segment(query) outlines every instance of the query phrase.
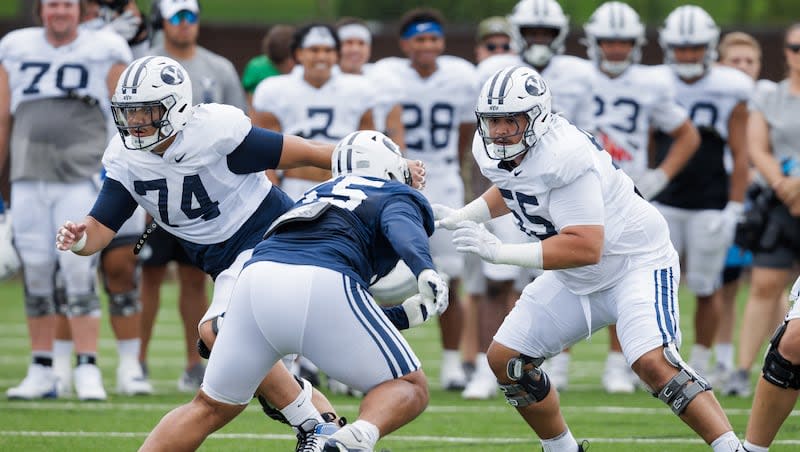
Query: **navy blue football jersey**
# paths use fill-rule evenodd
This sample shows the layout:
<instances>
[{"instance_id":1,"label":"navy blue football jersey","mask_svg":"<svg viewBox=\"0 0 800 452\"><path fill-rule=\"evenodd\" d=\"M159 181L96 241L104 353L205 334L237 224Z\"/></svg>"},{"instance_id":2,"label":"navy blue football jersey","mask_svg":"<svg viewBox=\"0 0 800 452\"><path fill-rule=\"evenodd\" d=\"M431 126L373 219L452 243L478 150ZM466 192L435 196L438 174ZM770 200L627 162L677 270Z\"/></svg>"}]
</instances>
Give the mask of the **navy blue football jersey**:
<instances>
[{"instance_id":1,"label":"navy blue football jersey","mask_svg":"<svg viewBox=\"0 0 800 452\"><path fill-rule=\"evenodd\" d=\"M434 268L429 249L428 238L434 231L433 213L427 200L416 190L402 183L375 178L350 175L336 178L318 185L305 193L292 209L275 221L267 234L268 238L257 245L252 258L246 265L258 261L272 261L300 265L313 265L332 269L356 279L364 286L388 273L402 257L416 277L425 268Z\"/></svg>"}]
</instances>

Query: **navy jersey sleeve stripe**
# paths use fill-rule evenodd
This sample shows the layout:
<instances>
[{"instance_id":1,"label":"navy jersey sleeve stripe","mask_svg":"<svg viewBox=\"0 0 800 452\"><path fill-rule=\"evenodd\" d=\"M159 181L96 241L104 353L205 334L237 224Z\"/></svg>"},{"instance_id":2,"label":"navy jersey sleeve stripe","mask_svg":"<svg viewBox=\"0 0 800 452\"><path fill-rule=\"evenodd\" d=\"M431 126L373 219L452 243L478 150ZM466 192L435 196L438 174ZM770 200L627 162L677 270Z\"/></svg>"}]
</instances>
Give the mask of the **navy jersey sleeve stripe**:
<instances>
[{"instance_id":1,"label":"navy jersey sleeve stripe","mask_svg":"<svg viewBox=\"0 0 800 452\"><path fill-rule=\"evenodd\" d=\"M106 177L103 182L100 192L89 214L92 217L105 226L117 232L125 221L132 215L137 207L137 203L121 183L113 179Z\"/></svg>"},{"instance_id":2,"label":"navy jersey sleeve stripe","mask_svg":"<svg viewBox=\"0 0 800 452\"><path fill-rule=\"evenodd\" d=\"M278 167L283 147L283 135L279 133L257 127L252 127L250 131L241 143L231 153L227 155L227 162L229 170L236 174L246 174L253 173L269 169L274 169Z\"/></svg>"},{"instance_id":3,"label":"navy jersey sleeve stripe","mask_svg":"<svg viewBox=\"0 0 800 452\"><path fill-rule=\"evenodd\" d=\"M417 205L411 200L398 197L388 204L381 213L381 227L382 231L398 254L406 262L416 278L422 270L434 268L429 248L429 240L423 224L423 215Z\"/></svg>"}]
</instances>

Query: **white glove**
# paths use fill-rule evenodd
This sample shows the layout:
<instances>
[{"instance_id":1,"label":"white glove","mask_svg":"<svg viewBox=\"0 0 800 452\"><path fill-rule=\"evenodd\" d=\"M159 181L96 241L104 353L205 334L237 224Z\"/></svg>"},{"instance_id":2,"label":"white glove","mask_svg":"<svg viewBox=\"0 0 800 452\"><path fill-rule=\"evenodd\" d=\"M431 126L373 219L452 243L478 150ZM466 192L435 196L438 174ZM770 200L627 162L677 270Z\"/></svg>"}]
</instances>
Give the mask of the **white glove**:
<instances>
[{"instance_id":1,"label":"white glove","mask_svg":"<svg viewBox=\"0 0 800 452\"><path fill-rule=\"evenodd\" d=\"M455 230L452 241L459 252L476 254L484 260L493 263L495 263L499 249L503 244L500 240L483 226L471 221L464 221L457 224L458 229Z\"/></svg>"},{"instance_id":2,"label":"white glove","mask_svg":"<svg viewBox=\"0 0 800 452\"><path fill-rule=\"evenodd\" d=\"M415 327L425 322L427 319L436 314L436 306L434 300L419 293L406 299L402 304L402 306L408 319L409 328Z\"/></svg>"},{"instance_id":3,"label":"white glove","mask_svg":"<svg viewBox=\"0 0 800 452\"><path fill-rule=\"evenodd\" d=\"M118 34L127 41L131 41L136 35L142 22L142 18L130 10L126 10L126 11L114 19L107 25L107 29Z\"/></svg>"},{"instance_id":4,"label":"white glove","mask_svg":"<svg viewBox=\"0 0 800 452\"><path fill-rule=\"evenodd\" d=\"M646 200L651 200L665 188L669 181L667 175L663 170L657 168L646 171L636 182L635 186Z\"/></svg>"},{"instance_id":5,"label":"white glove","mask_svg":"<svg viewBox=\"0 0 800 452\"><path fill-rule=\"evenodd\" d=\"M434 214L434 219L438 221L434 224L438 228L453 230L457 228L457 224L463 221L472 221L478 223L482 223L491 219L491 213L488 205L483 197L479 197L460 209L455 209L439 204L434 204L431 206Z\"/></svg>"},{"instance_id":6,"label":"white glove","mask_svg":"<svg viewBox=\"0 0 800 452\"><path fill-rule=\"evenodd\" d=\"M716 218L709 222L708 227L711 232L719 234L725 238L725 242L732 242L735 234L736 226L742 217L744 212L744 206L742 203L730 200Z\"/></svg>"},{"instance_id":7,"label":"white glove","mask_svg":"<svg viewBox=\"0 0 800 452\"><path fill-rule=\"evenodd\" d=\"M418 277L418 289L421 296L427 299L426 303L433 303L433 312L438 315L444 313L449 304L449 289L446 281L435 271L431 269L427 269L422 271Z\"/></svg>"}]
</instances>

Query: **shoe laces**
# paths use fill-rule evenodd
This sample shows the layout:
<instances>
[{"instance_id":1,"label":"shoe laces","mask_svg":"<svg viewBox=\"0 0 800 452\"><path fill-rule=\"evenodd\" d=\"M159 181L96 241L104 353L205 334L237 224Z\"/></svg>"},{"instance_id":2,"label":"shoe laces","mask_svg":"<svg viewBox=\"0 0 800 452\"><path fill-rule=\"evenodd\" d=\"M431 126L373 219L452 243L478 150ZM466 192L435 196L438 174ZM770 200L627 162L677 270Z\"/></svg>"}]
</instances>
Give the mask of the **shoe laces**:
<instances>
[{"instance_id":1,"label":"shoe laces","mask_svg":"<svg viewBox=\"0 0 800 452\"><path fill-rule=\"evenodd\" d=\"M316 435L313 430L309 432L301 432L297 433L297 439L298 439L296 447L295 452L318 452L322 450L323 442L324 440Z\"/></svg>"}]
</instances>

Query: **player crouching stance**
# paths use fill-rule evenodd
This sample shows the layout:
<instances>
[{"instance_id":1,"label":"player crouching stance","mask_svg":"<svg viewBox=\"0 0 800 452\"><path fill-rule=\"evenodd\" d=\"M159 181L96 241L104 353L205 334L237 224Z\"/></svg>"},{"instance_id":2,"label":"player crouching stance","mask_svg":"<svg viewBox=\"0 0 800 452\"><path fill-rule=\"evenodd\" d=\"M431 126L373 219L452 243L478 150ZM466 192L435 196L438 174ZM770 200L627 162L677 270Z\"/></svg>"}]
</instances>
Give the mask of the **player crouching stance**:
<instances>
[{"instance_id":1,"label":"player crouching stance","mask_svg":"<svg viewBox=\"0 0 800 452\"><path fill-rule=\"evenodd\" d=\"M358 420L337 431L332 424L318 424L319 441L307 450L345 451L371 451L378 439L416 418L428 404L427 381L416 356L395 325L414 326L447 308L448 287L434 269L428 247L428 238L434 229L432 210L424 197L410 186L410 173L397 145L378 132L362 131L348 135L336 146L332 157L334 178L311 189L294 207L273 223L239 276L212 352L199 396L165 416L144 443L142 450L183 450L200 444L185 442L186 428L201 440L244 410L263 377L284 355L298 353L318 364L327 374L364 393ZM418 279L419 293L385 315L366 289L370 281L389 272L402 257Z\"/></svg>"},{"instance_id":2,"label":"player crouching stance","mask_svg":"<svg viewBox=\"0 0 800 452\"><path fill-rule=\"evenodd\" d=\"M458 211L434 205L439 226L455 230L454 241L460 251L474 253L491 262L549 270L529 284L497 332L486 355L506 397L538 435L546 452L583 450L572 435L560 411L558 395L539 365L545 360L604 326L616 323L624 355L635 372L670 408L717 452L741 450L741 446L708 383L684 363L677 351L680 341L677 295L680 269L665 220L656 209L638 195L630 178L612 165L610 156L592 137L551 111L551 92L543 78L532 68L510 67L499 71L484 84L478 100L479 130L473 143L473 155L481 170L494 185L480 197ZM523 244L504 244L478 223L512 212L521 230L540 240Z\"/></svg>"}]
</instances>

